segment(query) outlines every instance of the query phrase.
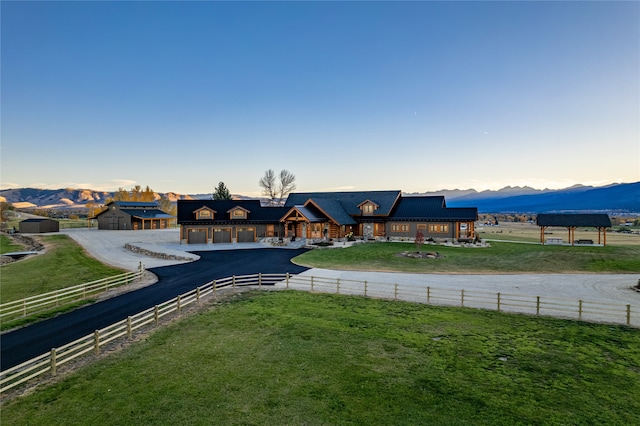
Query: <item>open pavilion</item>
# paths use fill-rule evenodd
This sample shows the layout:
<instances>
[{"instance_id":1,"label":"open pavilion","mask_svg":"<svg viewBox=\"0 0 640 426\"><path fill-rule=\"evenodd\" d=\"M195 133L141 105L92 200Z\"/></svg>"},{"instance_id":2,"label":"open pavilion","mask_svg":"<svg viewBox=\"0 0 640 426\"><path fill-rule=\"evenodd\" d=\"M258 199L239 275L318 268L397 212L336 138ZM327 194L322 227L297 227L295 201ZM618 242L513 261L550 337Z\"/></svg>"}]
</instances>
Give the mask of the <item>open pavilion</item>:
<instances>
[{"instance_id":1,"label":"open pavilion","mask_svg":"<svg viewBox=\"0 0 640 426\"><path fill-rule=\"evenodd\" d=\"M565 213L561 214L537 214L537 224L540 228L540 242L544 245L544 234L546 229L550 227L564 227L568 229L568 239L572 247L575 243L575 229L579 227L595 227L598 231L598 244L602 244L606 247L606 229L612 226L610 218L607 214L576 214Z\"/></svg>"}]
</instances>

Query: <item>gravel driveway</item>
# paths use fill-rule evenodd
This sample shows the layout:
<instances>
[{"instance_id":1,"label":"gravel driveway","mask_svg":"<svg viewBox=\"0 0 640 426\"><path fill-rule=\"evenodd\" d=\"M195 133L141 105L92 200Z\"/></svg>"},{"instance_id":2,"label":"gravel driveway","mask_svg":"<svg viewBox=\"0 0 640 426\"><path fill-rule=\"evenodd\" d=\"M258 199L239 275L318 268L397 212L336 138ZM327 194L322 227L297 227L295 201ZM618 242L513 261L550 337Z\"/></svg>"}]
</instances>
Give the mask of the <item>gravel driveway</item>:
<instances>
[{"instance_id":1,"label":"gravel driveway","mask_svg":"<svg viewBox=\"0 0 640 426\"><path fill-rule=\"evenodd\" d=\"M461 274L416 274L342 271L313 268L302 274L312 276L385 283L411 284L461 290L472 290L518 294L621 304L630 304L640 315L640 294L631 288L639 282L640 272L636 274L479 274L475 275ZM124 248L125 243L132 244L150 251L191 258L196 261L200 256L186 251L198 252L202 251L270 247L259 243L191 245L179 244L179 229L135 231L100 231L96 229L69 229L62 231L78 242L93 256L105 263L130 270L135 270L141 261L147 268L187 263L187 261L165 260L134 253Z\"/></svg>"}]
</instances>

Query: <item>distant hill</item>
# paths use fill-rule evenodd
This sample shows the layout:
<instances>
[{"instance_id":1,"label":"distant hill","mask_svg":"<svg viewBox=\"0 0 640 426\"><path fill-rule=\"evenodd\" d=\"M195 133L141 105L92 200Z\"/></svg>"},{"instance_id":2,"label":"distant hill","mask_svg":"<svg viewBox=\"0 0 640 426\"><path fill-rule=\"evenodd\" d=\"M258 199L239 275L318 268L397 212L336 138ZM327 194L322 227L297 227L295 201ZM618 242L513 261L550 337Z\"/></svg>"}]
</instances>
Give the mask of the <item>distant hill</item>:
<instances>
[{"instance_id":1,"label":"distant hill","mask_svg":"<svg viewBox=\"0 0 640 426\"><path fill-rule=\"evenodd\" d=\"M75 209L84 208L88 202L92 202L101 205L114 196L114 192L102 191L97 191L89 189L75 189L71 188L55 189L20 188L16 189L0 190L0 201L10 202L17 208L67 209ZM179 199L193 199L188 195L183 195L170 192L168 193L155 193L156 199L163 195L173 202Z\"/></svg>"},{"instance_id":2,"label":"distant hill","mask_svg":"<svg viewBox=\"0 0 640 426\"><path fill-rule=\"evenodd\" d=\"M564 212L621 212L640 213L640 182L632 183L615 184L599 187L577 185L572 187L558 190L536 190L532 188L509 187L496 191L469 192L441 191L429 193L423 195L445 195L448 207L477 207L480 213L504 213L508 212L519 213Z\"/></svg>"},{"instance_id":3,"label":"distant hill","mask_svg":"<svg viewBox=\"0 0 640 426\"><path fill-rule=\"evenodd\" d=\"M530 213L553 212L621 212L640 213L640 182L611 185L600 187L578 185L568 188L557 190L544 189L540 190L528 187L508 187L495 191L458 190L460 189L405 194L406 196L419 195L444 195L448 207L477 207L480 213ZM0 201L8 201L18 208L30 208L76 209L85 207L87 202L102 204L115 193L85 189L48 189L20 188L0 190ZM212 194L179 194L171 192L155 194L158 199L162 194L174 202L180 199L209 199ZM233 194L234 199L247 199L251 197Z\"/></svg>"}]
</instances>

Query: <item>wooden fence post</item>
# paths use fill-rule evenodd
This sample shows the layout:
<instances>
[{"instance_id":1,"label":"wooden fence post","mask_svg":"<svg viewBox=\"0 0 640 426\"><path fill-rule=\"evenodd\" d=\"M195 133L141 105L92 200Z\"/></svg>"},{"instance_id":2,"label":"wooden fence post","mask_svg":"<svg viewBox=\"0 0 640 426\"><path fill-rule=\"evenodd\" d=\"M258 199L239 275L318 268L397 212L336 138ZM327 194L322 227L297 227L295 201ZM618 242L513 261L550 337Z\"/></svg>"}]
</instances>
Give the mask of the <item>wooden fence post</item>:
<instances>
[{"instance_id":1,"label":"wooden fence post","mask_svg":"<svg viewBox=\"0 0 640 426\"><path fill-rule=\"evenodd\" d=\"M24 300L23 303L23 316L24 316L28 315L26 313L26 300Z\"/></svg>"},{"instance_id":2,"label":"wooden fence post","mask_svg":"<svg viewBox=\"0 0 640 426\"><path fill-rule=\"evenodd\" d=\"M261 271L258 275L258 283L259 289L261 289L262 279L262 274Z\"/></svg>"},{"instance_id":3,"label":"wooden fence post","mask_svg":"<svg viewBox=\"0 0 640 426\"><path fill-rule=\"evenodd\" d=\"M501 303L501 295L499 291L497 294L497 311L500 312L501 306L500 307Z\"/></svg>"},{"instance_id":4,"label":"wooden fence post","mask_svg":"<svg viewBox=\"0 0 640 426\"><path fill-rule=\"evenodd\" d=\"M159 323L159 309L158 305L155 305L154 310L154 316L155 326L157 327Z\"/></svg>"},{"instance_id":5,"label":"wooden fence post","mask_svg":"<svg viewBox=\"0 0 640 426\"><path fill-rule=\"evenodd\" d=\"M181 295L179 295L176 297L176 301L177 311L179 314L181 311Z\"/></svg>"},{"instance_id":6,"label":"wooden fence post","mask_svg":"<svg viewBox=\"0 0 640 426\"><path fill-rule=\"evenodd\" d=\"M51 375L54 375L54 377L57 373L56 352L56 349L54 348L51 349L50 362L50 369Z\"/></svg>"},{"instance_id":7,"label":"wooden fence post","mask_svg":"<svg viewBox=\"0 0 640 426\"><path fill-rule=\"evenodd\" d=\"M462 289L461 292L461 307L464 307L464 289Z\"/></svg>"},{"instance_id":8,"label":"wooden fence post","mask_svg":"<svg viewBox=\"0 0 640 426\"><path fill-rule=\"evenodd\" d=\"M94 333L94 349L95 355L99 355L99 351L100 349L99 347L100 343L100 339L99 332L97 329Z\"/></svg>"},{"instance_id":9,"label":"wooden fence post","mask_svg":"<svg viewBox=\"0 0 640 426\"><path fill-rule=\"evenodd\" d=\"M626 306L626 325L628 326L630 325L631 315L631 306L632 305L628 304Z\"/></svg>"},{"instance_id":10,"label":"wooden fence post","mask_svg":"<svg viewBox=\"0 0 640 426\"><path fill-rule=\"evenodd\" d=\"M579 300L579 313L578 311L579 316L579 320L582 320L583 303L583 301L581 300Z\"/></svg>"},{"instance_id":11,"label":"wooden fence post","mask_svg":"<svg viewBox=\"0 0 640 426\"><path fill-rule=\"evenodd\" d=\"M338 277L336 280L336 293L339 294L340 288L340 280Z\"/></svg>"},{"instance_id":12,"label":"wooden fence post","mask_svg":"<svg viewBox=\"0 0 640 426\"><path fill-rule=\"evenodd\" d=\"M290 275L287 271L286 276L286 286L287 290L289 287L289 283Z\"/></svg>"},{"instance_id":13,"label":"wooden fence post","mask_svg":"<svg viewBox=\"0 0 640 426\"><path fill-rule=\"evenodd\" d=\"M314 285L314 278L315 277L311 276L311 291L313 291Z\"/></svg>"},{"instance_id":14,"label":"wooden fence post","mask_svg":"<svg viewBox=\"0 0 640 426\"><path fill-rule=\"evenodd\" d=\"M232 286L235 290L236 286L236 278L234 274L232 277Z\"/></svg>"},{"instance_id":15,"label":"wooden fence post","mask_svg":"<svg viewBox=\"0 0 640 426\"><path fill-rule=\"evenodd\" d=\"M536 303L536 316L539 316L540 310L540 296L537 296Z\"/></svg>"},{"instance_id":16,"label":"wooden fence post","mask_svg":"<svg viewBox=\"0 0 640 426\"><path fill-rule=\"evenodd\" d=\"M430 304L430 286L427 286L427 304Z\"/></svg>"},{"instance_id":17,"label":"wooden fence post","mask_svg":"<svg viewBox=\"0 0 640 426\"><path fill-rule=\"evenodd\" d=\"M127 336L130 341L132 338L132 321L131 316L128 316L127 319Z\"/></svg>"},{"instance_id":18,"label":"wooden fence post","mask_svg":"<svg viewBox=\"0 0 640 426\"><path fill-rule=\"evenodd\" d=\"M364 295L366 298L367 294L367 282L365 279L364 284Z\"/></svg>"},{"instance_id":19,"label":"wooden fence post","mask_svg":"<svg viewBox=\"0 0 640 426\"><path fill-rule=\"evenodd\" d=\"M213 294L215 295L217 287L217 283L215 279L214 278L212 286Z\"/></svg>"},{"instance_id":20,"label":"wooden fence post","mask_svg":"<svg viewBox=\"0 0 640 426\"><path fill-rule=\"evenodd\" d=\"M200 286L196 288L197 304L199 307L201 303L200 298L201 291L201 287Z\"/></svg>"},{"instance_id":21,"label":"wooden fence post","mask_svg":"<svg viewBox=\"0 0 640 426\"><path fill-rule=\"evenodd\" d=\"M397 300L398 292L398 285L396 282L394 285L394 300L398 301Z\"/></svg>"}]
</instances>

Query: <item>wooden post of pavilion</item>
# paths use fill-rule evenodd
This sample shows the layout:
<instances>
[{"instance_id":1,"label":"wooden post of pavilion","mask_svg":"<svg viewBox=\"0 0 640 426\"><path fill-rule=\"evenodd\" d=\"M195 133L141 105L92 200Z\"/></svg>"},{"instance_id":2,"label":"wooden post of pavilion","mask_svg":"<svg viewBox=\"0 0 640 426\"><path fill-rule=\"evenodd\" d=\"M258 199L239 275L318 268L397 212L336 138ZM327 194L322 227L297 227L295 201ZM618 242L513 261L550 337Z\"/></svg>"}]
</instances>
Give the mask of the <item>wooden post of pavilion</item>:
<instances>
[{"instance_id":1,"label":"wooden post of pavilion","mask_svg":"<svg viewBox=\"0 0 640 426\"><path fill-rule=\"evenodd\" d=\"M547 228L547 226L540 226L540 241L544 246L544 233Z\"/></svg>"}]
</instances>

